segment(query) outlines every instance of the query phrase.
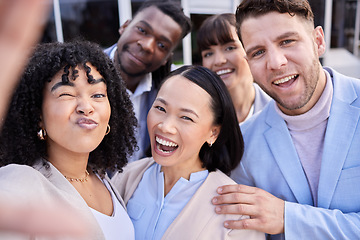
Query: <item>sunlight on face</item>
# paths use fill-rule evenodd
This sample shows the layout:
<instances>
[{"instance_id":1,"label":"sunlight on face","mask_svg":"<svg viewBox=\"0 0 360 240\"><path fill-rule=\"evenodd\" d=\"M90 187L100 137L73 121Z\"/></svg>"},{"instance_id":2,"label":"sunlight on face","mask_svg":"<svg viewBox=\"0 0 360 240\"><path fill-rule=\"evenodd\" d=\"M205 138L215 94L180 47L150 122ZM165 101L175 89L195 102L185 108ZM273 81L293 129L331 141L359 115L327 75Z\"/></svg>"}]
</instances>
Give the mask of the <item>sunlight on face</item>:
<instances>
[{"instance_id":1,"label":"sunlight on face","mask_svg":"<svg viewBox=\"0 0 360 240\"><path fill-rule=\"evenodd\" d=\"M218 129L213 123L214 119L213 112L210 106L211 97L207 92L200 87L184 77L177 75L167 80L162 86L154 103L148 114L148 126L152 150L152 155L158 164L169 167L175 166L192 169L195 166L200 166L199 151L203 144L207 142L214 141L213 132Z\"/></svg>"},{"instance_id":2,"label":"sunlight on face","mask_svg":"<svg viewBox=\"0 0 360 240\"><path fill-rule=\"evenodd\" d=\"M245 52L243 47L239 39L234 26L230 25L228 27L230 28L233 41L228 42L224 44L212 45L208 49L201 51L202 61L202 65L217 73L224 82L229 90L239 85L248 84L248 83L252 84L253 81L249 66L245 58Z\"/></svg>"},{"instance_id":3,"label":"sunlight on face","mask_svg":"<svg viewBox=\"0 0 360 240\"><path fill-rule=\"evenodd\" d=\"M111 113L110 104L107 95L107 88L103 78L97 70L89 63L86 64L92 69L90 73L94 78L96 82L89 84L84 67L77 67L78 73L78 77L74 80L70 80L67 84L62 83L61 78L63 70L57 73L50 82L45 85L40 127L45 128L47 135L48 151L53 152L63 151L87 154L95 149L101 142L104 137Z\"/></svg>"},{"instance_id":4,"label":"sunlight on face","mask_svg":"<svg viewBox=\"0 0 360 240\"><path fill-rule=\"evenodd\" d=\"M241 33L249 65L255 81L260 85L262 89L276 101L284 113L291 115L295 115L303 113L310 109L315 103L320 96L325 83L325 74L319 75L322 68L319 61L319 57L323 52L325 45L322 29L318 28L315 29L311 28L309 22L298 16L291 16L287 13L281 14L276 12L273 12L254 18L253 17L245 19L241 26ZM321 79L320 84L317 83Z\"/></svg>"}]
</instances>

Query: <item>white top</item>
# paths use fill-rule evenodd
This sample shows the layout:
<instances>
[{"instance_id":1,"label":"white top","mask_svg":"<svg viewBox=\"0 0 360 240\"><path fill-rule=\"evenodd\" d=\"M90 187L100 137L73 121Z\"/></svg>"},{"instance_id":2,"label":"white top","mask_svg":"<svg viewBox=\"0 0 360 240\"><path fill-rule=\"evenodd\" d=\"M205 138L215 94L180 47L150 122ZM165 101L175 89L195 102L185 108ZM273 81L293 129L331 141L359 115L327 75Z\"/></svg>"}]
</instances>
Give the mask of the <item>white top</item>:
<instances>
[{"instance_id":1,"label":"white top","mask_svg":"<svg viewBox=\"0 0 360 240\"><path fill-rule=\"evenodd\" d=\"M92 208L90 208L93 214L100 226L105 236L106 240L117 240L121 239L128 240L134 240L135 238L134 228L132 223L128 215L116 197L114 193L106 179L102 179L105 185L109 191L111 195L113 203L113 207L114 207L112 216L106 215Z\"/></svg>"}]
</instances>

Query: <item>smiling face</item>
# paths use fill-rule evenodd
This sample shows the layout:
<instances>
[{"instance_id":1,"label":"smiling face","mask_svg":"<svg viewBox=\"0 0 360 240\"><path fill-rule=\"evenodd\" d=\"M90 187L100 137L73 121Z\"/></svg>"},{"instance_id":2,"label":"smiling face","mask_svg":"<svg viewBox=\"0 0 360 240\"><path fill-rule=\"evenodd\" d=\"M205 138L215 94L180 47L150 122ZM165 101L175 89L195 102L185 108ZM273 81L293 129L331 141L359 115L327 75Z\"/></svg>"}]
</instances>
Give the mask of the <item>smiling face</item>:
<instances>
[{"instance_id":1,"label":"smiling face","mask_svg":"<svg viewBox=\"0 0 360 240\"><path fill-rule=\"evenodd\" d=\"M78 72L78 76L75 80L71 80L66 84L62 83L61 77L64 72L63 69L55 75L50 82L45 84L40 127L46 129L47 135L48 156L65 152L83 153L88 154L95 149L101 142L105 135L111 112L109 101L107 97L107 88L102 76L90 63L86 64L92 69L90 73L96 81L93 83L88 83L88 78L84 69L77 67ZM70 70L70 77L72 73Z\"/></svg>"},{"instance_id":2,"label":"smiling face","mask_svg":"<svg viewBox=\"0 0 360 240\"><path fill-rule=\"evenodd\" d=\"M239 84L243 84L250 81L252 84L252 78L250 70L247 62L245 58L245 52L241 43L236 33L235 27L229 24L228 26L230 30L233 41L224 44L212 45L208 49L201 51L202 61L202 65L217 73L222 79L229 90Z\"/></svg>"},{"instance_id":3,"label":"smiling face","mask_svg":"<svg viewBox=\"0 0 360 240\"><path fill-rule=\"evenodd\" d=\"M151 143L152 156L156 162L164 167L178 167L190 169L201 166L201 162L199 156L199 151L204 143L214 143L216 139L219 128L213 124L214 120L214 114L210 106L211 98L207 92L197 85L184 77L179 75L175 75L167 80L161 87L151 109L148 114L148 126Z\"/></svg>"},{"instance_id":4,"label":"smiling face","mask_svg":"<svg viewBox=\"0 0 360 240\"><path fill-rule=\"evenodd\" d=\"M123 25L120 29L121 36L117 44L118 50L117 49L118 59L121 64L121 71L126 74L134 77L141 76L147 73L154 71L166 63L172 51L180 40L181 36L182 30L178 23L174 21L171 17L165 14L156 7L148 7L137 14L133 20Z\"/></svg>"},{"instance_id":5,"label":"smiling face","mask_svg":"<svg viewBox=\"0 0 360 240\"><path fill-rule=\"evenodd\" d=\"M314 28L310 22L296 15L293 17L286 13L282 14L275 12L271 12L264 15L246 18L240 27L242 39L246 53L249 65L255 81L260 85L263 90L275 100L282 111L289 115L295 115L304 113L313 107L321 95L326 83L326 79L318 58L324 53L325 49L324 35L321 27Z\"/></svg>"}]
</instances>

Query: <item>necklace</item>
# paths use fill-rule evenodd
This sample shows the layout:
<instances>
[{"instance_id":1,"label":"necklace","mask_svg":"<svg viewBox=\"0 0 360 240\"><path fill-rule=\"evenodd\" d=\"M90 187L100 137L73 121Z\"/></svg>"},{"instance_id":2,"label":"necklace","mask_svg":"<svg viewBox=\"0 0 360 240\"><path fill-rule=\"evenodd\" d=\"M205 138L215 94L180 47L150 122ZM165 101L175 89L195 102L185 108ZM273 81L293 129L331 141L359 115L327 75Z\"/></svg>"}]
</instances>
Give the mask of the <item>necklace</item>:
<instances>
[{"instance_id":1,"label":"necklace","mask_svg":"<svg viewBox=\"0 0 360 240\"><path fill-rule=\"evenodd\" d=\"M79 182L83 183L87 181L88 181L89 172L86 170L85 171L85 177L83 178L74 178L68 177L64 175L65 178L71 182Z\"/></svg>"}]
</instances>

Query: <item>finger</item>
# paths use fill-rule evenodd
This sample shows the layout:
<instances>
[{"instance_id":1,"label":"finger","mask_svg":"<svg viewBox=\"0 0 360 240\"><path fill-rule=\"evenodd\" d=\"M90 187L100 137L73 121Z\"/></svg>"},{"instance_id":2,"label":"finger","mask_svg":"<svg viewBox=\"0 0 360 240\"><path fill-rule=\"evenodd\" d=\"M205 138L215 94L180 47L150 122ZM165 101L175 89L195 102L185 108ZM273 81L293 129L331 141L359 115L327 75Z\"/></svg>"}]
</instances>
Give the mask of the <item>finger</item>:
<instances>
[{"instance_id":1,"label":"finger","mask_svg":"<svg viewBox=\"0 0 360 240\"><path fill-rule=\"evenodd\" d=\"M254 219L246 218L248 219L234 220L224 221L224 227L231 229L246 229L255 230L259 231L264 232L265 228L264 230L263 225L259 219Z\"/></svg>"},{"instance_id":2,"label":"finger","mask_svg":"<svg viewBox=\"0 0 360 240\"><path fill-rule=\"evenodd\" d=\"M218 187L217 192L219 194L236 193L254 193L256 189L257 188L245 185L239 184L236 184L232 185L226 185Z\"/></svg>"},{"instance_id":3,"label":"finger","mask_svg":"<svg viewBox=\"0 0 360 240\"><path fill-rule=\"evenodd\" d=\"M214 205L231 204L240 204L238 203L247 204L253 204L254 201L253 194L243 193L228 193L226 194L225 194L213 197L212 202Z\"/></svg>"},{"instance_id":4,"label":"finger","mask_svg":"<svg viewBox=\"0 0 360 240\"><path fill-rule=\"evenodd\" d=\"M259 218L247 218L249 219L233 220L225 221L224 223L224 227L230 229L243 229L254 230L269 234L277 234L284 233L284 229L280 227L278 227L270 223L263 219Z\"/></svg>"},{"instance_id":5,"label":"finger","mask_svg":"<svg viewBox=\"0 0 360 240\"><path fill-rule=\"evenodd\" d=\"M258 206L246 204L233 204L231 205L226 205L216 206L215 208L215 212L218 214L227 214L246 215L252 217L253 217L257 216L259 211L257 207Z\"/></svg>"}]
</instances>

